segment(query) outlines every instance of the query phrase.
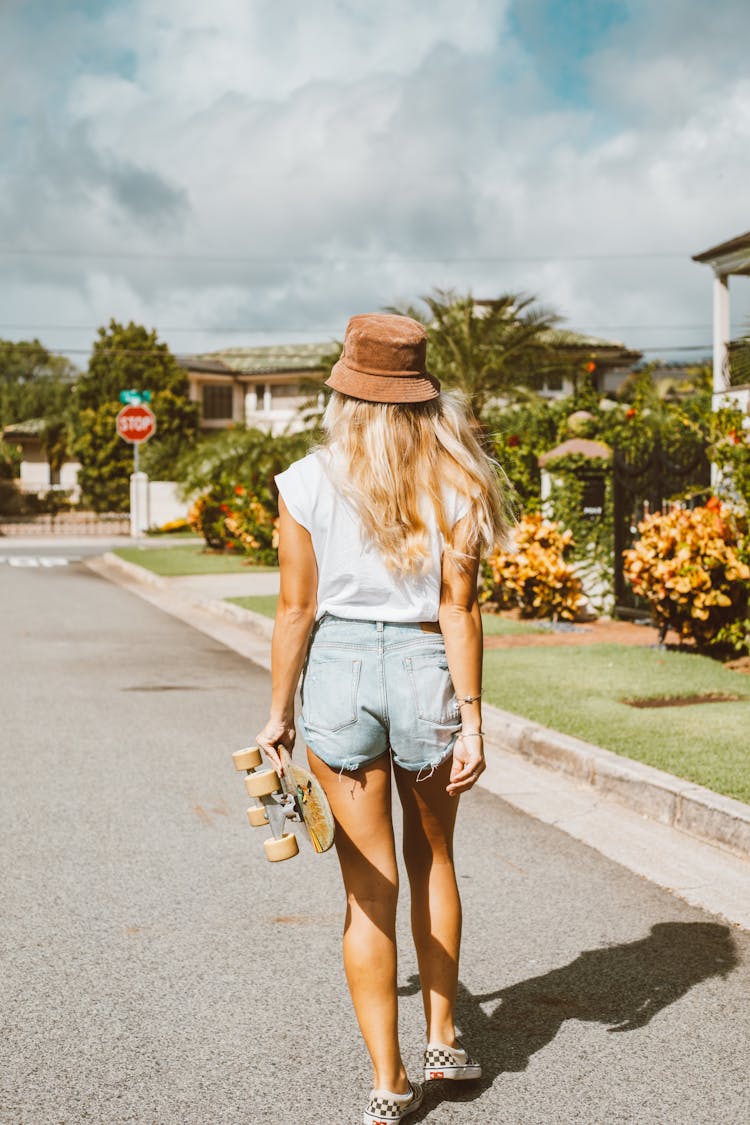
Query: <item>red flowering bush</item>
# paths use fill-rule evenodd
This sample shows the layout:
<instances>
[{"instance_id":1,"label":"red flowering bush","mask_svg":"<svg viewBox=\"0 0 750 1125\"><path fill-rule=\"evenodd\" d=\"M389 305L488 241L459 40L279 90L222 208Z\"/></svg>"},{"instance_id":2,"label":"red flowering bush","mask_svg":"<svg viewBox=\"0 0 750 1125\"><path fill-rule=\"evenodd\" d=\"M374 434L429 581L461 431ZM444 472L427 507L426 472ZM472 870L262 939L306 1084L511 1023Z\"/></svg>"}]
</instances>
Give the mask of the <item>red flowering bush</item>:
<instances>
[{"instance_id":1,"label":"red flowering bush","mask_svg":"<svg viewBox=\"0 0 750 1125\"><path fill-rule=\"evenodd\" d=\"M668 513L652 513L638 525L640 539L624 554L625 574L635 593L646 598L663 637L670 628L703 648L732 639L738 622L746 620L750 590L750 569L744 537L746 529L726 505L713 496L705 506L692 509L675 508Z\"/></svg>"},{"instance_id":2,"label":"red flowering bush","mask_svg":"<svg viewBox=\"0 0 750 1125\"><path fill-rule=\"evenodd\" d=\"M231 510L228 504L218 495L213 492L208 492L198 497L192 504L188 512L187 520L190 527L198 534L202 535L208 547L215 550L224 550L228 545L231 537L226 525L226 518Z\"/></svg>"},{"instance_id":3,"label":"red flowering bush","mask_svg":"<svg viewBox=\"0 0 750 1125\"><path fill-rule=\"evenodd\" d=\"M519 608L522 617L531 618L575 619L585 600L581 583L566 558L573 545L572 533L561 529L559 524L546 519L539 513L530 513L522 518L513 530L514 550L495 552L485 563L485 583L482 596L484 602L491 601L499 608Z\"/></svg>"},{"instance_id":4,"label":"red flowering bush","mask_svg":"<svg viewBox=\"0 0 750 1125\"><path fill-rule=\"evenodd\" d=\"M255 494L237 484L234 489L234 495L229 514L225 517L225 525L230 536L249 557L257 564L276 565L278 561L278 516L268 503L263 503Z\"/></svg>"},{"instance_id":5,"label":"red flowering bush","mask_svg":"<svg viewBox=\"0 0 750 1125\"><path fill-rule=\"evenodd\" d=\"M264 503L254 494L240 485L230 487L225 496L223 491L213 490L200 496L194 501L188 514L188 521L192 529L203 535L208 547L217 550L235 551L247 555L250 562L265 565L276 565L278 561L278 517L275 506L270 498Z\"/></svg>"}]
</instances>

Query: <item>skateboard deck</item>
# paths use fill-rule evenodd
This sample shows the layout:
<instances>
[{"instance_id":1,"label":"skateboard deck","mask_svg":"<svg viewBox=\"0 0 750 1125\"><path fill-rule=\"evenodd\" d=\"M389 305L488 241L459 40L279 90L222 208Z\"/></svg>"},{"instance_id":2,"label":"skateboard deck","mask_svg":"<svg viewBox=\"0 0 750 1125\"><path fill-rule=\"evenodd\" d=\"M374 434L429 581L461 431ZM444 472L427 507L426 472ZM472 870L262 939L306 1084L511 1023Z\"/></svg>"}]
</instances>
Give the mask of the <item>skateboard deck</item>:
<instances>
[{"instance_id":1,"label":"skateboard deck","mask_svg":"<svg viewBox=\"0 0 750 1125\"><path fill-rule=\"evenodd\" d=\"M267 825L272 833L264 842L266 856L272 863L291 858L299 852L298 843L294 832L286 831L291 821L303 824L315 851L320 853L330 849L334 841L334 822L330 807L321 785L308 768L293 761L285 749L279 748L283 769L281 776L271 769L259 769L263 762L259 748L251 747L234 752L233 759L235 769L246 773L245 783L249 795L261 802L246 810L250 825L256 827Z\"/></svg>"}]
</instances>

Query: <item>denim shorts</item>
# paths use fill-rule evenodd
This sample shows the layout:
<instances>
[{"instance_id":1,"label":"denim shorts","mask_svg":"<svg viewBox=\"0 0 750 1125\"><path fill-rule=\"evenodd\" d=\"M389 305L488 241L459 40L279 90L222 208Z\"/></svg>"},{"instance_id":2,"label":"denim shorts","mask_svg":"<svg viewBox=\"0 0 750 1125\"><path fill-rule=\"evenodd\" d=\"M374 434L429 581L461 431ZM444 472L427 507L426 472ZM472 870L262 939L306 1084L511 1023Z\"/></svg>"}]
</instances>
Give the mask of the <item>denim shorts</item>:
<instances>
[{"instance_id":1,"label":"denim shorts","mask_svg":"<svg viewBox=\"0 0 750 1125\"><path fill-rule=\"evenodd\" d=\"M427 632L418 624L344 619L325 614L315 626L302 681L302 732L310 749L328 765L340 771L355 770L390 751L395 763L409 771L433 770L450 755L461 724L460 712L447 664L444 640L439 633Z\"/></svg>"}]
</instances>

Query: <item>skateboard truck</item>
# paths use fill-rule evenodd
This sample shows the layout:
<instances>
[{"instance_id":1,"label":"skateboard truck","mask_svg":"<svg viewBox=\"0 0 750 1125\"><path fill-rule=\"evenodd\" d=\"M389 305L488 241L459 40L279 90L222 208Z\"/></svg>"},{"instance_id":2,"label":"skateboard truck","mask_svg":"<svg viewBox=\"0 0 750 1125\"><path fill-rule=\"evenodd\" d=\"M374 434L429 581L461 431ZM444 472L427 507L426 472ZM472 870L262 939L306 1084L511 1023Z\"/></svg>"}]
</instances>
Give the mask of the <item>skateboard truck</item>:
<instances>
[{"instance_id":1,"label":"skateboard truck","mask_svg":"<svg viewBox=\"0 0 750 1125\"><path fill-rule=\"evenodd\" d=\"M315 850L321 852L331 847L333 842L333 819L324 792L315 778L304 767L294 764L286 750L280 747L278 751L283 765L283 772L280 777L273 769L260 769L263 761L259 747L249 747L234 752L233 759L235 770L246 773L245 784L249 796L260 802L247 809L247 818L252 827L269 826L272 834L264 842L266 857L270 862L279 862L293 857L300 851L295 833L285 831L287 821L302 822L307 829Z\"/></svg>"}]
</instances>

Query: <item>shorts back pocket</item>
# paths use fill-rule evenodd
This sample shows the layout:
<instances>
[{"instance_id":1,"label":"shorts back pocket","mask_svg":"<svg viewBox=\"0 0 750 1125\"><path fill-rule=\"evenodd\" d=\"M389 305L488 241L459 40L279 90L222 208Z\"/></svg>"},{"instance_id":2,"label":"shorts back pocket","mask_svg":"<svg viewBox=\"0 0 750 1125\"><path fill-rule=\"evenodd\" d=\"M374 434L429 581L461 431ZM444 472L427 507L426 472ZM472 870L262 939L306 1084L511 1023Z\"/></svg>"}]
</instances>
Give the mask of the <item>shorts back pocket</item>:
<instances>
[{"instance_id":1,"label":"shorts back pocket","mask_svg":"<svg viewBox=\"0 0 750 1125\"><path fill-rule=\"evenodd\" d=\"M334 733L357 722L357 706L361 664L361 659L345 657L340 654L329 654L319 649L311 654L302 684L302 715L305 726L317 731Z\"/></svg>"},{"instance_id":2,"label":"shorts back pocket","mask_svg":"<svg viewBox=\"0 0 750 1125\"><path fill-rule=\"evenodd\" d=\"M459 719L460 713L444 650L440 649L404 658L404 664L410 683L418 717L426 721L439 725L454 723Z\"/></svg>"}]
</instances>

